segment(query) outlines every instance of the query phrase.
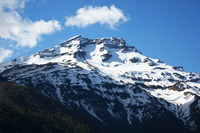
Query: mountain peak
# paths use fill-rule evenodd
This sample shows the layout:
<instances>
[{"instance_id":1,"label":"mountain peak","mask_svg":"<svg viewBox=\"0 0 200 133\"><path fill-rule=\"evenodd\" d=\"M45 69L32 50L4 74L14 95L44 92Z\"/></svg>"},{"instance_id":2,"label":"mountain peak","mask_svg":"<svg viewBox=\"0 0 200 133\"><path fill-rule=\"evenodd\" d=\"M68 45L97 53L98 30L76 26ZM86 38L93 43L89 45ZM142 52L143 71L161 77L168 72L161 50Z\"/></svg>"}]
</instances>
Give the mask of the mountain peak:
<instances>
[{"instance_id":1,"label":"mountain peak","mask_svg":"<svg viewBox=\"0 0 200 133\"><path fill-rule=\"evenodd\" d=\"M175 67L168 65L160 60L151 58L144 55L133 46L130 46L124 39L115 37L95 39L91 39L79 36L76 36L60 44L48 49L39 52L33 55L19 58L9 62L1 63L0 66L0 75L10 81L23 85L35 87L40 91L58 100L65 105L73 109L82 109L99 121L107 124L110 119L119 119L133 125L138 122L141 123L144 121L154 119L157 115L166 117L166 113L170 113L170 117L175 117L184 122L187 127L191 127L191 123L198 124L200 122L195 116L199 116L198 111L200 112L200 75L195 73L185 73L182 67Z\"/></svg>"},{"instance_id":2,"label":"mountain peak","mask_svg":"<svg viewBox=\"0 0 200 133\"><path fill-rule=\"evenodd\" d=\"M117 48L122 49L130 47L128 48L135 48L133 46L129 46L123 38L109 37L111 38L105 38L95 39L91 39L85 38L86 41L90 40L91 43L91 41L97 45L102 44L103 44L111 48Z\"/></svg>"},{"instance_id":3,"label":"mountain peak","mask_svg":"<svg viewBox=\"0 0 200 133\"><path fill-rule=\"evenodd\" d=\"M74 40L76 40L82 38L81 35L77 35L73 37L64 42L60 44L61 46L70 42Z\"/></svg>"}]
</instances>

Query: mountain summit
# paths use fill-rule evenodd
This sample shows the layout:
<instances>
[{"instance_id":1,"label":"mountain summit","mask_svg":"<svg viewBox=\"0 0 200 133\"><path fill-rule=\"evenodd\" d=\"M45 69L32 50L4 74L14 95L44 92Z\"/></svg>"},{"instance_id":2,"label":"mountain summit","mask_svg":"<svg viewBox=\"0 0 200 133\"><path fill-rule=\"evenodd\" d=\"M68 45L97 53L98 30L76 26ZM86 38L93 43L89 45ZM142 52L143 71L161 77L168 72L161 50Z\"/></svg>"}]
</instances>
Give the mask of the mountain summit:
<instances>
[{"instance_id":1,"label":"mountain summit","mask_svg":"<svg viewBox=\"0 0 200 133\"><path fill-rule=\"evenodd\" d=\"M90 39L79 36L76 36L56 46L39 52L30 56L25 56L6 62L0 64L0 75L9 81L22 85L33 87L45 94L59 101L70 109L102 127L108 132L147 132L152 131L157 132L161 132L200 131L200 75L196 73L186 73L181 66L175 67L169 65L159 60L148 57L144 55L138 50L134 46L130 46L124 39L112 37L110 38Z\"/></svg>"}]
</instances>

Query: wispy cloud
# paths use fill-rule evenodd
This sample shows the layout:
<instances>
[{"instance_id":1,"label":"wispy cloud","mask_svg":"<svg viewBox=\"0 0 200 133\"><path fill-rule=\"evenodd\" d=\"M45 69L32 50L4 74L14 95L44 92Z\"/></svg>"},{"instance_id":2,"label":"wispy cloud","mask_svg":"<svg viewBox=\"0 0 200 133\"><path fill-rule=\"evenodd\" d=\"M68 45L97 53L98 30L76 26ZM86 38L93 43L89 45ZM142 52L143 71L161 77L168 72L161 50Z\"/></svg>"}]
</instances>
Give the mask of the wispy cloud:
<instances>
[{"instance_id":1,"label":"wispy cloud","mask_svg":"<svg viewBox=\"0 0 200 133\"><path fill-rule=\"evenodd\" d=\"M14 52L8 49L0 48L0 62L1 62L5 59L11 57L13 53Z\"/></svg>"},{"instance_id":2,"label":"wispy cloud","mask_svg":"<svg viewBox=\"0 0 200 133\"><path fill-rule=\"evenodd\" d=\"M0 19L1 17L0 26L0 38L12 41L16 43L16 46L27 47L32 47L36 46L38 41L40 40L42 35L46 34L50 34L56 31L61 29L61 26L58 21L54 20L51 20L47 21L41 20L33 22L30 19L26 18L22 18L18 11L21 10L25 7L26 2L30 1L28 0L1 0L0 3Z\"/></svg>"},{"instance_id":3,"label":"wispy cloud","mask_svg":"<svg viewBox=\"0 0 200 133\"><path fill-rule=\"evenodd\" d=\"M117 8L113 5L109 7L105 6L101 6L103 7L98 6L94 7L90 6L88 6L78 9L75 16L67 17L66 16L66 20L65 25L68 26L86 27L89 25L91 25L97 23L104 24L108 24L111 29L114 29L118 23L119 24L120 22L124 22L128 20L128 18L124 15L123 11Z\"/></svg>"}]
</instances>

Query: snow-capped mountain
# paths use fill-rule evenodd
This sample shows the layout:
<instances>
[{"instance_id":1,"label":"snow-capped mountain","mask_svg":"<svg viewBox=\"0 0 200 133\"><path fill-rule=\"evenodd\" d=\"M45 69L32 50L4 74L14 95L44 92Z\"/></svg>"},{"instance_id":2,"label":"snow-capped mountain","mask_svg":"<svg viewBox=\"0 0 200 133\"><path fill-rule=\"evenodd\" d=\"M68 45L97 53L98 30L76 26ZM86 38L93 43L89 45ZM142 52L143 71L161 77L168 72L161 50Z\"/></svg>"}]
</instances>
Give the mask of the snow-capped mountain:
<instances>
[{"instance_id":1,"label":"snow-capped mountain","mask_svg":"<svg viewBox=\"0 0 200 133\"><path fill-rule=\"evenodd\" d=\"M71 109L80 113L83 113L92 118L105 125L111 125L112 127L121 128L116 126L119 123L126 126L133 127L142 123L155 121L161 118L165 118L165 120L182 124L189 130L195 131L199 131L200 127L200 75L196 73L185 73L182 67L173 67L159 60L148 57L144 55L134 47L127 44L126 41L121 38L114 38L116 37L97 39L90 39L79 36L76 36L63 43L30 56L25 56L8 62L0 63L0 75L15 83L36 88L41 92L58 100Z\"/></svg>"}]
</instances>

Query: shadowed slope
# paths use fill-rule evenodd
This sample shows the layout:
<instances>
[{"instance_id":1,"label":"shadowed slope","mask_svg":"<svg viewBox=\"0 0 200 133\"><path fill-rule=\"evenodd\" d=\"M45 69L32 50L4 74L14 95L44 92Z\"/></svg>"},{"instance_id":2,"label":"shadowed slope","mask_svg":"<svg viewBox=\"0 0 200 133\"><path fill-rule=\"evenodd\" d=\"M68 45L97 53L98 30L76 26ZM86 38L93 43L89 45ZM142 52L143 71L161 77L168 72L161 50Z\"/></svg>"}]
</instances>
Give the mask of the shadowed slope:
<instances>
[{"instance_id":1,"label":"shadowed slope","mask_svg":"<svg viewBox=\"0 0 200 133\"><path fill-rule=\"evenodd\" d=\"M38 132L36 133L46 132L51 133L49 132L65 133L63 132L74 133L98 132L86 122L84 122L79 119L70 112L62 105L57 101L51 98L39 93L34 89L18 85L12 83L0 82L0 132L16 132L25 133Z\"/></svg>"}]
</instances>

